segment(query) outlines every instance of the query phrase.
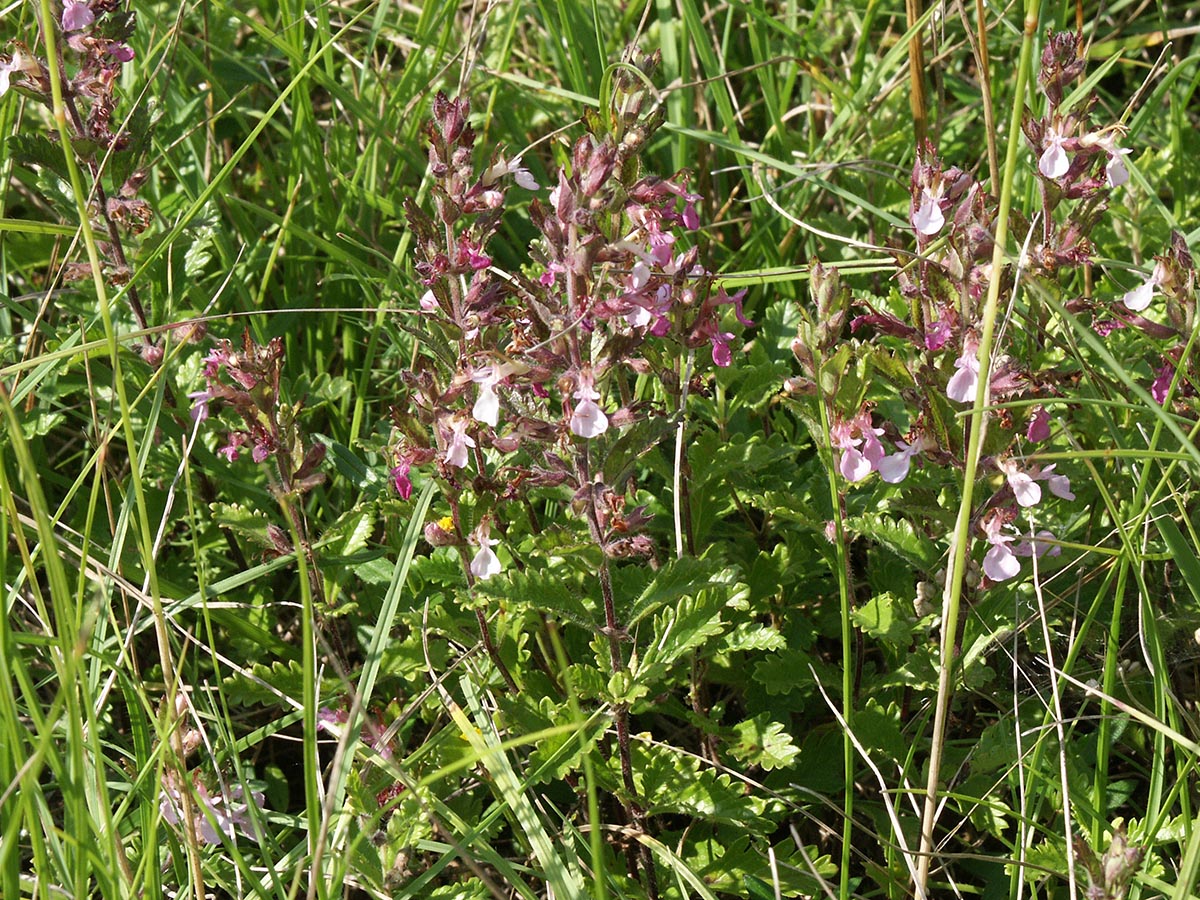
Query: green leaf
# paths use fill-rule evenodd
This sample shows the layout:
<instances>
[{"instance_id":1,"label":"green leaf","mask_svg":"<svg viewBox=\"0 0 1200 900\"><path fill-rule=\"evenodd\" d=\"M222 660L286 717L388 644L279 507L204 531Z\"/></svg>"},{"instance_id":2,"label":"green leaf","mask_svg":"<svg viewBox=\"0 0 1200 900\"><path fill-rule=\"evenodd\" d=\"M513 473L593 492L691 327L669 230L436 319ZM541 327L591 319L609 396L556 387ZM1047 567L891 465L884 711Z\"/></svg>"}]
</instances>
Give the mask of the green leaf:
<instances>
[{"instance_id":1,"label":"green leaf","mask_svg":"<svg viewBox=\"0 0 1200 900\"><path fill-rule=\"evenodd\" d=\"M476 584L477 595L505 600L514 608L528 608L567 620L593 632L598 631L603 625L603 619L593 598L577 579L567 576L560 570L529 568L523 571L507 570L504 577L491 578Z\"/></svg>"},{"instance_id":2,"label":"green leaf","mask_svg":"<svg viewBox=\"0 0 1200 900\"><path fill-rule=\"evenodd\" d=\"M907 645L911 637L914 622L911 613L911 603L900 601L891 594L885 593L873 597L865 603L852 611L851 618L857 626L870 636L890 643Z\"/></svg>"},{"instance_id":3,"label":"green leaf","mask_svg":"<svg viewBox=\"0 0 1200 900\"><path fill-rule=\"evenodd\" d=\"M634 744L631 749L635 786L648 815L681 814L711 821L742 825L757 832L770 827L770 821L764 816L766 800L754 794L747 794L742 785L727 774L720 774L705 766L693 756L666 745ZM609 762L610 778L619 779L619 761L614 757Z\"/></svg>"},{"instance_id":4,"label":"green leaf","mask_svg":"<svg viewBox=\"0 0 1200 900\"><path fill-rule=\"evenodd\" d=\"M63 181L70 181L62 147L42 134L12 134L7 139L8 150L15 162L23 166L43 168L53 173Z\"/></svg>"},{"instance_id":5,"label":"green leaf","mask_svg":"<svg viewBox=\"0 0 1200 900\"><path fill-rule=\"evenodd\" d=\"M737 741L730 746L730 754L742 762L769 770L791 765L800 753L800 748L794 744L784 725L771 719L770 714L764 712L735 726L733 730Z\"/></svg>"},{"instance_id":6,"label":"green leaf","mask_svg":"<svg viewBox=\"0 0 1200 900\"><path fill-rule=\"evenodd\" d=\"M336 522L328 528L317 543L322 546L323 556L349 557L365 549L374 530L376 518L374 505L365 504L341 515Z\"/></svg>"},{"instance_id":7,"label":"green leaf","mask_svg":"<svg viewBox=\"0 0 1200 900\"><path fill-rule=\"evenodd\" d=\"M217 501L209 505L213 521L218 525L228 528L238 536L249 539L263 546L273 546L267 534L268 527L273 524L271 518L264 511L251 509L240 504Z\"/></svg>"}]
</instances>

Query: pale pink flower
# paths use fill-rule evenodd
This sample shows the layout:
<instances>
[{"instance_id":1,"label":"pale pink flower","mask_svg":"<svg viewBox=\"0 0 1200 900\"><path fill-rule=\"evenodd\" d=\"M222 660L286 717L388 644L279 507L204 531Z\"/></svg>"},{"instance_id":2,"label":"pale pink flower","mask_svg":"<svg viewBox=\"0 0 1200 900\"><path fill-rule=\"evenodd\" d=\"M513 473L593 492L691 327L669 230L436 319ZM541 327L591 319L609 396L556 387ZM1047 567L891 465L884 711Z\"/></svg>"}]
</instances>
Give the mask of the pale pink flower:
<instances>
[{"instance_id":1,"label":"pale pink flower","mask_svg":"<svg viewBox=\"0 0 1200 900\"><path fill-rule=\"evenodd\" d=\"M586 439L597 437L606 431L609 423L606 415L596 402L601 396L593 387L591 374L581 374L579 386L572 396L579 401L575 406L569 424L571 432Z\"/></svg>"},{"instance_id":2,"label":"pale pink flower","mask_svg":"<svg viewBox=\"0 0 1200 900\"><path fill-rule=\"evenodd\" d=\"M24 61L19 51L15 51L8 62L0 62L0 97L2 97L9 91L11 84L11 78L13 74L19 74L24 69Z\"/></svg>"},{"instance_id":3,"label":"pale pink flower","mask_svg":"<svg viewBox=\"0 0 1200 900\"><path fill-rule=\"evenodd\" d=\"M1014 578L1020 571L1020 564L1009 545L1017 535L1014 529L1006 523L1004 515L997 510L982 523L986 540L992 545L983 560L983 571L988 578L997 582Z\"/></svg>"},{"instance_id":4,"label":"pale pink flower","mask_svg":"<svg viewBox=\"0 0 1200 900\"><path fill-rule=\"evenodd\" d=\"M479 580L486 580L502 571L502 565L498 557L491 548L499 543L499 540L490 538L491 520L485 517L479 524L473 533L472 539L479 547L469 566L470 572Z\"/></svg>"},{"instance_id":5,"label":"pale pink flower","mask_svg":"<svg viewBox=\"0 0 1200 900\"><path fill-rule=\"evenodd\" d=\"M233 841L236 830L252 840L257 841L248 813L250 803L243 802L244 791L240 785L235 785L226 793L211 793L202 782L195 782L191 801L193 826L196 834L205 844L218 844L222 842L222 836ZM183 802L178 788L164 779L162 790L160 794L160 814L169 824L180 826L183 820ZM250 799L255 807L261 809L264 799L263 792L251 791Z\"/></svg>"},{"instance_id":6,"label":"pale pink flower","mask_svg":"<svg viewBox=\"0 0 1200 900\"><path fill-rule=\"evenodd\" d=\"M932 442L926 435L922 434L911 444L901 440L897 440L898 451L881 459L876 466L882 480L889 483L899 483L905 480L909 474L912 457L931 446Z\"/></svg>"},{"instance_id":7,"label":"pale pink flower","mask_svg":"<svg viewBox=\"0 0 1200 900\"><path fill-rule=\"evenodd\" d=\"M957 402L973 402L977 390L980 370L980 364L977 357L977 342L969 338L964 345L963 353L954 363L957 370L947 384L947 398Z\"/></svg>"},{"instance_id":8,"label":"pale pink flower","mask_svg":"<svg viewBox=\"0 0 1200 900\"><path fill-rule=\"evenodd\" d=\"M1130 149L1121 148L1114 146L1108 152L1108 157L1105 170L1107 183L1109 187L1114 189L1124 185L1129 181L1129 173L1122 157L1131 153Z\"/></svg>"},{"instance_id":9,"label":"pale pink flower","mask_svg":"<svg viewBox=\"0 0 1200 900\"><path fill-rule=\"evenodd\" d=\"M1008 459L998 463L999 468L1005 475L1009 486L1012 490L1018 505L1025 508L1031 507L1040 502L1042 494L1041 488L1030 473L1022 470L1015 460Z\"/></svg>"},{"instance_id":10,"label":"pale pink flower","mask_svg":"<svg viewBox=\"0 0 1200 900\"><path fill-rule=\"evenodd\" d=\"M1070 166L1070 159L1063 146L1066 137L1060 134L1055 127L1051 126L1048 130L1045 139L1045 148L1039 160L1038 168L1042 175L1050 179L1057 179L1065 175Z\"/></svg>"},{"instance_id":11,"label":"pale pink flower","mask_svg":"<svg viewBox=\"0 0 1200 900\"><path fill-rule=\"evenodd\" d=\"M1139 286L1125 293L1122 298L1123 303L1130 311L1141 312L1149 306L1164 275L1161 264L1158 263L1148 278Z\"/></svg>"},{"instance_id":12,"label":"pale pink flower","mask_svg":"<svg viewBox=\"0 0 1200 900\"><path fill-rule=\"evenodd\" d=\"M928 187L923 187L920 206L912 212L911 222L916 231L925 236L931 236L940 231L946 220L940 206L940 198L931 193Z\"/></svg>"},{"instance_id":13,"label":"pale pink flower","mask_svg":"<svg viewBox=\"0 0 1200 900\"><path fill-rule=\"evenodd\" d=\"M884 459L886 452L878 438L885 430L872 428L870 413L864 409L850 421L838 422L831 429L831 442L833 447L842 451L838 468L841 474L850 482L857 482L867 477Z\"/></svg>"},{"instance_id":14,"label":"pale pink flower","mask_svg":"<svg viewBox=\"0 0 1200 900\"><path fill-rule=\"evenodd\" d=\"M1033 556L1040 558L1044 555L1055 557L1061 555L1061 547L1056 543L1057 539L1053 533L1045 529L1038 531L1032 538L1021 541L1014 549L1015 555L1024 557Z\"/></svg>"},{"instance_id":15,"label":"pale pink flower","mask_svg":"<svg viewBox=\"0 0 1200 900\"><path fill-rule=\"evenodd\" d=\"M494 428L498 423L500 407L499 398L495 391L496 384L503 379L504 374L499 367L487 366L475 371L471 376L472 380L479 385L478 395L472 410L472 416L478 421L486 424Z\"/></svg>"},{"instance_id":16,"label":"pale pink flower","mask_svg":"<svg viewBox=\"0 0 1200 900\"><path fill-rule=\"evenodd\" d=\"M516 184L527 190L534 191L540 190L540 186L527 168L521 166L522 156L517 156L509 161L501 160L489 168L482 177L483 186L489 186L504 176L511 175Z\"/></svg>"},{"instance_id":17,"label":"pale pink flower","mask_svg":"<svg viewBox=\"0 0 1200 900\"><path fill-rule=\"evenodd\" d=\"M451 423L451 434L443 461L448 465L460 468L467 466L468 456L468 448L474 448L477 444L465 431L469 424L468 419L457 417Z\"/></svg>"},{"instance_id":18,"label":"pale pink flower","mask_svg":"<svg viewBox=\"0 0 1200 900\"><path fill-rule=\"evenodd\" d=\"M1036 467L1031 474L1035 479L1045 481L1052 494L1060 498L1070 501L1076 500L1076 496L1071 490L1069 477L1062 474L1055 473L1056 464L1052 464L1044 468Z\"/></svg>"}]
</instances>

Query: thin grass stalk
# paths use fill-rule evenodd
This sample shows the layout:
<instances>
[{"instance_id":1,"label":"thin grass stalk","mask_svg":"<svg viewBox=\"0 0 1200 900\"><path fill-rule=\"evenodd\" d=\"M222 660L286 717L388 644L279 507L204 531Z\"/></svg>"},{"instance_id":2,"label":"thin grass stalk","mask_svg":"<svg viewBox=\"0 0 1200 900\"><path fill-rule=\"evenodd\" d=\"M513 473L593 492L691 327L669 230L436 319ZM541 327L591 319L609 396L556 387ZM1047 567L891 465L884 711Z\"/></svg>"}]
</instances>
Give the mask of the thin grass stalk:
<instances>
[{"instance_id":1,"label":"thin grass stalk","mask_svg":"<svg viewBox=\"0 0 1200 900\"><path fill-rule=\"evenodd\" d=\"M917 882L914 886L918 898L928 898L928 879L934 845L934 829L936 824L940 773L950 701L953 691L954 653L968 552L971 545L972 508L974 488L982 449L990 384L990 372L1002 274L1007 253L1009 219L1022 136L1021 124L1024 110L1024 98L1033 63L1033 48L1039 22L1038 0L1026 0L1023 31L1007 139L1008 143L996 222L991 277L982 314L982 331L978 348L980 378L970 416L969 436L964 468L962 498L951 542L951 565L947 575L941 631L941 658L925 800L923 806Z\"/></svg>"},{"instance_id":2,"label":"thin grass stalk","mask_svg":"<svg viewBox=\"0 0 1200 900\"><path fill-rule=\"evenodd\" d=\"M839 900L849 900L851 882L850 869L853 832L853 817L855 784L854 773L854 759L855 749L852 736L854 707L854 642L851 615L852 603L848 548L846 544L844 497L838 486L839 479L834 456L831 452L827 462L827 473L835 532L836 571L838 586L842 652L842 730L844 775L843 784L843 815L839 886ZM828 399L823 396L818 405L825 440L829 443L832 424Z\"/></svg>"}]
</instances>

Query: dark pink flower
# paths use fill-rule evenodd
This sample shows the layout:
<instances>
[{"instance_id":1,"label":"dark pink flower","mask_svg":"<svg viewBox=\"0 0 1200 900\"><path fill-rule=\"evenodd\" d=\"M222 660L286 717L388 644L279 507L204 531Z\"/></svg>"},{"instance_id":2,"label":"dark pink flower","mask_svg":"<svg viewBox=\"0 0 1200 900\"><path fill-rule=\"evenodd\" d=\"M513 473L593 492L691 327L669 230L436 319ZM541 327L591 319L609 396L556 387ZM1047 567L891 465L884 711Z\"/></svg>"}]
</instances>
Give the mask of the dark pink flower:
<instances>
[{"instance_id":1,"label":"dark pink flower","mask_svg":"<svg viewBox=\"0 0 1200 900\"><path fill-rule=\"evenodd\" d=\"M1150 388L1150 393L1155 402L1161 405L1165 403L1176 371L1174 364L1168 362L1159 371Z\"/></svg>"},{"instance_id":2,"label":"dark pink flower","mask_svg":"<svg viewBox=\"0 0 1200 900\"><path fill-rule=\"evenodd\" d=\"M389 473L396 491L403 500L409 500L413 490L413 486L409 476L409 472L411 467L409 461L402 459Z\"/></svg>"},{"instance_id":3,"label":"dark pink flower","mask_svg":"<svg viewBox=\"0 0 1200 900\"><path fill-rule=\"evenodd\" d=\"M930 351L938 351L942 349L949 340L952 334L950 323L945 319L940 319L929 326L925 334L924 340L926 349Z\"/></svg>"},{"instance_id":4,"label":"dark pink flower","mask_svg":"<svg viewBox=\"0 0 1200 900\"><path fill-rule=\"evenodd\" d=\"M1039 406L1035 410L1029 422L1026 433L1026 438L1032 442L1040 442L1050 439L1050 422L1048 413L1043 407Z\"/></svg>"},{"instance_id":5,"label":"dark pink flower","mask_svg":"<svg viewBox=\"0 0 1200 900\"><path fill-rule=\"evenodd\" d=\"M710 339L712 346L712 356L714 364L720 367L728 367L731 363L732 359L732 355L729 343L735 336L731 333L721 333L719 332L712 335Z\"/></svg>"},{"instance_id":6,"label":"dark pink flower","mask_svg":"<svg viewBox=\"0 0 1200 900\"><path fill-rule=\"evenodd\" d=\"M95 20L95 16L86 0L66 0L61 18L62 28L64 32L78 31L92 24Z\"/></svg>"}]
</instances>

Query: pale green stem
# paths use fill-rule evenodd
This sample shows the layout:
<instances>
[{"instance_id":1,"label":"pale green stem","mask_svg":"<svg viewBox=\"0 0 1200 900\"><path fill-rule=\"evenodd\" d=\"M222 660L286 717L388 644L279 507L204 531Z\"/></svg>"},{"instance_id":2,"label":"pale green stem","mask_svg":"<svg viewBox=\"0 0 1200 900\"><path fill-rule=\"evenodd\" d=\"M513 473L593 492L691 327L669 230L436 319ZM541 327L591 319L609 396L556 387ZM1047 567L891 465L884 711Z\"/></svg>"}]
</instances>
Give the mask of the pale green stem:
<instances>
[{"instance_id":1,"label":"pale green stem","mask_svg":"<svg viewBox=\"0 0 1200 900\"><path fill-rule=\"evenodd\" d=\"M163 707L165 716L173 716L175 680L171 652L156 571L150 518L140 477L138 445L121 367L119 346L113 322L110 301L104 281L100 256L88 208L88 195L74 153L71 131L68 127L55 28L57 20L49 0L40 0L40 12L47 67L51 89L53 118L63 149L79 220L79 230L88 256L113 372L113 380L121 418L122 429L131 466L131 485L136 505L140 540L138 547L149 585L161 666L168 693ZM199 899L204 893L197 858L192 853L194 888ZM123 872L127 879L133 873Z\"/></svg>"},{"instance_id":2,"label":"pale green stem","mask_svg":"<svg viewBox=\"0 0 1200 900\"><path fill-rule=\"evenodd\" d=\"M953 690L954 653L967 557L971 544L970 531L974 488L985 430L985 408L989 402L990 369L1003 269L1005 264L1010 212L1019 151L1023 144L1021 125L1024 108L1024 97L1032 65L1033 46L1038 26L1038 0L1026 0L1023 34L1007 138L1008 142L996 225L991 276L982 315L982 329L978 351L980 377L970 417L969 437L965 461L962 498L951 542L951 564L947 574L941 634L941 651L938 689L928 771L928 779L922 817L921 837L915 893L918 898L928 898L928 879L933 850L938 801L939 779L950 700Z\"/></svg>"},{"instance_id":3,"label":"pale green stem","mask_svg":"<svg viewBox=\"0 0 1200 900\"><path fill-rule=\"evenodd\" d=\"M853 726L854 646L851 619L851 593L842 498L835 456L831 451L828 469L833 521L835 526L835 547L840 606L842 657L842 696L844 781L843 822L839 886L839 900L849 900L851 885L850 862L853 833L854 771L853 767L855 750L851 735ZM827 400L823 396L818 404L823 432L828 443L832 425Z\"/></svg>"}]
</instances>

